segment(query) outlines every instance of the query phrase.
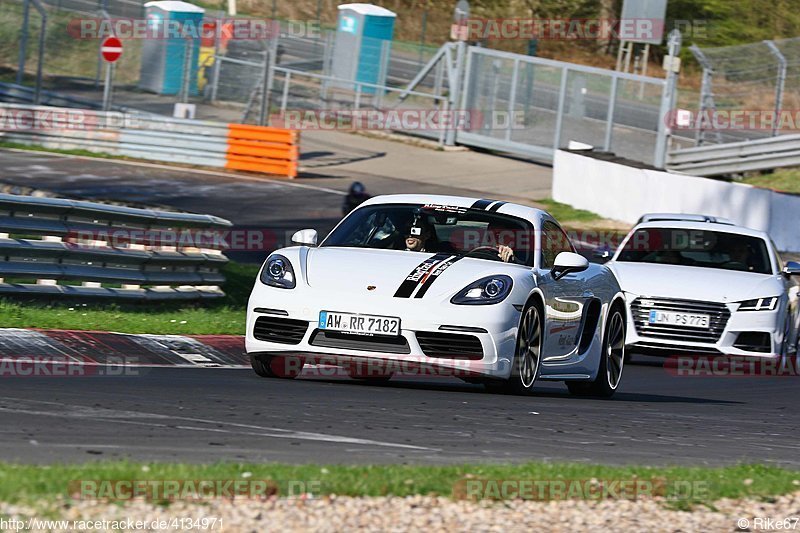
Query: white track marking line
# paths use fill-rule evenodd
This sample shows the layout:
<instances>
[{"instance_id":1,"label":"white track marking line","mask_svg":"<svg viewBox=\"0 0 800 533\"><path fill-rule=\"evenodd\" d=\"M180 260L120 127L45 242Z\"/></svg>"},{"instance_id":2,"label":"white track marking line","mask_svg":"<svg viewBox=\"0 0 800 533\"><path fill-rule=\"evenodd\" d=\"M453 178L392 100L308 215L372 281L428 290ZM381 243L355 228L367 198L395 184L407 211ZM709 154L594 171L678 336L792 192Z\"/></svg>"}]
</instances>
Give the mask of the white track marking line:
<instances>
[{"instance_id":1,"label":"white track marking line","mask_svg":"<svg viewBox=\"0 0 800 533\"><path fill-rule=\"evenodd\" d=\"M199 418L184 417L154 413L97 408L61 403L0 396L0 400L12 402L16 405L32 404L49 405L70 409L71 411L56 410L50 411L0 406L0 411L18 414L75 418L93 418L100 421L146 426L232 434L315 441L366 445L410 449L424 451L441 451L433 448L319 433L297 431ZM167 424L121 420L125 417L136 418L149 418L163 420L179 420L203 424L227 426L244 429L251 429L255 431L234 431L217 428L209 428L194 426L174 426Z\"/></svg>"},{"instance_id":2,"label":"white track marking line","mask_svg":"<svg viewBox=\"0 0 800 533\"><path fill-rule=\"evenodd\" d=\"M32 151L14 148L2 148L2 150L20 153L34 153L38 155L46 154L51 157L58 157L68 159L86 160L98 162L158 169L180 172L199 174L211 176L231 178L244 181L261 182L267 182L282 186L300 188L313 190L341 196L345 196L349 193L342 191L308 184L291 182L267 177L261 178L233 173L200 169L190 169L154 163L118 160L49 152Z\"/></svg>"}]
</instances>

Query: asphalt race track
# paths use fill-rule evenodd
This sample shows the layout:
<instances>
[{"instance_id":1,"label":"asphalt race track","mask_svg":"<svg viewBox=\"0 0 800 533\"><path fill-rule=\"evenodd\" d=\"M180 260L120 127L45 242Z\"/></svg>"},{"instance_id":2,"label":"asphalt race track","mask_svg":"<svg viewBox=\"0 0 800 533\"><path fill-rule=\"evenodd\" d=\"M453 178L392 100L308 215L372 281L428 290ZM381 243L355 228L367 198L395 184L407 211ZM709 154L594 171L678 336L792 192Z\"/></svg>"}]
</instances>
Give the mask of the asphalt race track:
<instances>
[{"instance_id":1,"label":"asphalt race track","mask_svg":"<svg viewBox=\"0 0 800 533\"><path fill-rule=\"evenodd\" d=\"M533 397L500 396L452 378L402 378L378 387L344 378L312 377L293 381L261 379L247 368L140 368L125 377L0 377L0 453L8 461L55 462L120 458L193 461L282 461L294 463L436 463L550 461L564 460L609 463L718 465L746 461L800 467L798 377L678 377L663 368L658 360L644 360L626 367L620 391L611 401L572 398L561 383L543 383ZM299 180L295 182L243 181L99 161L4 151L0 182L47 189L64 195L134 201L210 213L232 219L238 225L257 224L282 231L314 226L324 232L339 219L342 194L351 180L340 178ZM371 192L447 192L459 194L457 190L372 177L366 177Z\"/></svg>"},{"instance_id":2,"label":"asphalt race track","mask_svg":"<svg viewBox=\"0 0 800 533\"><path fill-rule=\"evenodd\" d=\"M571 398L562 383L542 384L534 397L519 397L491 394L478 385L466 385L453 378L423 378L400 380L377 386L349 380L314 379L284 380L258 378L251 370L224 369L142 368L140 375L123 377L4 378L0 395L0 452L6 460L33 462L75 461L126 457L143 460L217 461L278 461L294 463L434 463L549 461L565 460L622 464L728 464L745 460L799 466L798 442L797 378L723 378L673 377L657 365L630 365L625 371L622 387L612 401Z\"/></svg>"}]
</instances>

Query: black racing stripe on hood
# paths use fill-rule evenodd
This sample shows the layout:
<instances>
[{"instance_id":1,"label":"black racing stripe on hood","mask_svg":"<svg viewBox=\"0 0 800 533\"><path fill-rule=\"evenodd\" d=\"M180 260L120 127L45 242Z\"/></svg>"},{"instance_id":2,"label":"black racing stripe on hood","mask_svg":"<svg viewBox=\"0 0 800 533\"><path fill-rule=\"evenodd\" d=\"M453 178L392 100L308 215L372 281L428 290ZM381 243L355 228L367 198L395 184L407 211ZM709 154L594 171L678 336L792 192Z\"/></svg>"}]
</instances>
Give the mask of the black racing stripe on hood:
<instances>
[{"instance_id":1,"label":"black racing stripe on hood","mask_svg":"<svg viewBox=\"0 0 800 533\"><path fill-rule=\"evenodd\" d=\"M439 253L425 260L414 268L409 274L399 287L393 297L404 298L409 298L418 285L420 281L428 271L429 271L438 263L450 257L451 254Z\"/></svg>"},{"instance_id":2,"label":"black racing stripe on hood","mask_svg":"<svg viewBox=\"0 0 800 533\"><path fill-rule=\"evenodd\" d=\"M502 201L498 201L488 209L488 211L493 212L495 212L499 210L499 208L506 204L508 202Z\"/></svg>"},{"instance_id":3,"label":"black racing stripe on hood","mask_svg":"<svg viewBox=\"0 0 800 533\"><path fill-rule=\"evenodd\" d=\"M422 298L430 287L443 272L463 257L464 256L452 256L434 267L430 274L414 297L417 298Z\"/></svg>"},{"instance_id":4,"label":"black racing stripe on hood","mask_svg":"<svg viewBox=\"0 0 800 533\"><path fill-rule=\"evenodd\" d=\"M484 210L490 205L495 202L495 200L487 199L482 199L477 201L469 208L471 209Z\"/></svg>"}]
</instances>

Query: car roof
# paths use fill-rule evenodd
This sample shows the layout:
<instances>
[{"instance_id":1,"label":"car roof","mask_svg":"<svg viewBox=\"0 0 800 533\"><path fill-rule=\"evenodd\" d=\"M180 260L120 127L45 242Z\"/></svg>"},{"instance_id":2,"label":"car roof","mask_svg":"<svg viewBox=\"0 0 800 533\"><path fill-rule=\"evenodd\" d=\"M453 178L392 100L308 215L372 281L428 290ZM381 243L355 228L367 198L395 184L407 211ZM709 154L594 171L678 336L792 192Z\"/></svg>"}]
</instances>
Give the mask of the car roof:
<instances>
[{"instance_id":1,"label":"car roof","mask_svg":"<svg viewBox=\"0 0 800 533\"><path fill-rule=\"evenodd\" d=\"M682 221L705 222L731 225L735 225L735 223L726 218L700 214L666 213L649 213L642 215L637 223L660 221Z\"/></svg>"},{"instance_id":2,"label":"car roof","mask_svg":"<svg viewBox=\"0 0 800 533\"><path fill-rule=\"evenodd\" d=\"M632 231L641 229L652 228L685 229L694 229L708 231L712 231L757 237L769 241L769 237L767 233L762 231L730 223L703 222L683 220L657 220L650 222L644 222L636 225Z\"/></svg>"},{"instance_id":3,"label":"car roof","mask_svg":"<svg viewBox=\"0 0 800 533\"><path fill-rule=\"evenodd\" d=\"M433 204L485 210L491 210L498 213L519 217L531 221L537 221L543 217L555 220L550 214L543 210L510 202L500 201L475 197L467 197L444 195L414 194L393 194L376 196L364 202L361 206L384 204Z\"/></svg>"}]
</instances>

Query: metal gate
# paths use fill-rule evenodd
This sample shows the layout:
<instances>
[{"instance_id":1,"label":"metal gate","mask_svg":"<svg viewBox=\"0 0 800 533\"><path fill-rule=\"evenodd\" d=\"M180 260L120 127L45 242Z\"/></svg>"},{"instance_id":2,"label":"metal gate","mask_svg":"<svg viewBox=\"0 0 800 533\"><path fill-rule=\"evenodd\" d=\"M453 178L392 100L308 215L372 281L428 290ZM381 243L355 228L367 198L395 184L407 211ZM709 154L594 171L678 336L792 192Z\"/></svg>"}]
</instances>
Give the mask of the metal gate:
<instances>
[{"instance_id":1,"label":"metal gate","mask_svg":"<svg viewBox=\"0 0 800 533\"><path fill-rule=\"evenodd\" d=\"M458 143L523 155L550 162L555 150L576 141L650 164L657 163L658 136L664 134L665 123L661 111L666 89L666 80L477 47L468 47L461 106L483 119L457 132L456 139Z\"/></svg>"}]
</instances>

